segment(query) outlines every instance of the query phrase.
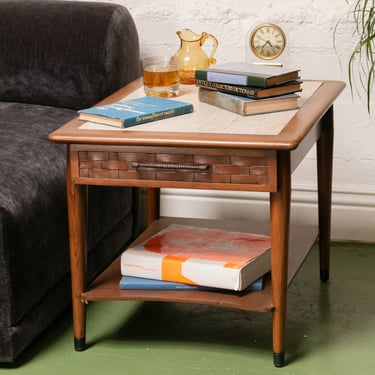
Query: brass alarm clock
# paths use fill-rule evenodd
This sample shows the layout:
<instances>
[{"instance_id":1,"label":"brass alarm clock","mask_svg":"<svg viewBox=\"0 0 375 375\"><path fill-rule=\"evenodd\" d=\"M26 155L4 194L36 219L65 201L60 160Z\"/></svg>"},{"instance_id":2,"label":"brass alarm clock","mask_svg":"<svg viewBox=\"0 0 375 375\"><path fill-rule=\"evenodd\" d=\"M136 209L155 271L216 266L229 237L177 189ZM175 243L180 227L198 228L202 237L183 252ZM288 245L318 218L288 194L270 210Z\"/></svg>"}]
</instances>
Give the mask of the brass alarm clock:
<instances>
[{"instance_id":1,"label":"brass alarm clock","mask_svg":"<svg viewBox=\"0 0 375 375\"><path fill-rule=\"evenodd\" d=\"M283 53L285 49L286 45L286 37L284 32L281 27L275 24L269 23L264 23L254 28L250 35L249 40L249 46L253 54L258 58L262 60L274 60L280 57Z\"/></svg>"}]
</instances>

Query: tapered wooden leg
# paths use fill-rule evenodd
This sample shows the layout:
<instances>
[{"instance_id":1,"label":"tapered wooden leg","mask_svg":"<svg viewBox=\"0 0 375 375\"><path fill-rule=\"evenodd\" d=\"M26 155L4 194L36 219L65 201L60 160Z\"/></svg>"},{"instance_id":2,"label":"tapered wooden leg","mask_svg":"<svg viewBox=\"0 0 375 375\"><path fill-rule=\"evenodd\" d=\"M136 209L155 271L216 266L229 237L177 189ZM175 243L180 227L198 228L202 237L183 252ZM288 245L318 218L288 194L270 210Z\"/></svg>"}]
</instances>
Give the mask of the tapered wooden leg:
<instances>
[{"instance_id":1,"label":"tapered wooden leg","mask_svg":"<svg viewBox=\"0 0 375 375\"><path fill-rule=\"evenodd\" d=\"M278 180L278 191L270 194L270 230L271 236L272 298L274 308L273 315L273 347L274 365L281 368L284 364L285 352L284 346L285 338L285 328L287 301L288 252L289 238L290 211L291 195L291 179L290 156L290 152L280 152L278 156L278 169L279 173Z\"/></svg>"},{"instance_id":2,"label":"tapered wooden leg","mask_svg":"<svg viewBox=\"0 0 375 375\"><path fill-rule=\"evenodd\" d=\"M319 225L319 239L320 261L320 277L322 281L329 281L330 245L331 228L332 180L333 148L334 129L333 128L333 109L332 106L322 119L322 125L321 136L317 143L317 160L318 182Z\"/></svg>"},{"instance_id":3,"label":"tapered wooden leg","mask_svg":"<svg viewBox=\"0 0 375 375\"><path fill-rule=\"evenodd\" d=\"M70 249L70 260L71 270L72 292L73 324L74 332L74 342L75 350L80 351L84 350L86 346L86 326L85 305L81 300L81 293L86 289L86 274L87 252L87 186L77 185L72 183L70 174L70 156L68 151L67 174L67 191L68 209L69 227Z\"/></svg>"}]
</instances>

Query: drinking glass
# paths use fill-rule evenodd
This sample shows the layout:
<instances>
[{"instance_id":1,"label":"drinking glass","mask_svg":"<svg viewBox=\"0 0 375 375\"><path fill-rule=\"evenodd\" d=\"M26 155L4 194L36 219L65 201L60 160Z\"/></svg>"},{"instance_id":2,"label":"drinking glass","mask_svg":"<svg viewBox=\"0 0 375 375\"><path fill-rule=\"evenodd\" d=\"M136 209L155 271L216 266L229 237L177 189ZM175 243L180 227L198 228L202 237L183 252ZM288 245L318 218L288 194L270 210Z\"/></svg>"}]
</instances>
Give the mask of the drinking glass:
<instances>
[{"instance_id":1,"label":"drinking glass","mask_svg":"<svg viewBox=\"0 0 375 375\"><path fill-rule=\"evenodd\" d=\"M179 69L177 61L172 58L174 57L164 56L155 56L151 57L148 57L143 60L143 71L144 89L147 96L172 97L178 96L179 92Z\"/></svg>"}]
</instances>

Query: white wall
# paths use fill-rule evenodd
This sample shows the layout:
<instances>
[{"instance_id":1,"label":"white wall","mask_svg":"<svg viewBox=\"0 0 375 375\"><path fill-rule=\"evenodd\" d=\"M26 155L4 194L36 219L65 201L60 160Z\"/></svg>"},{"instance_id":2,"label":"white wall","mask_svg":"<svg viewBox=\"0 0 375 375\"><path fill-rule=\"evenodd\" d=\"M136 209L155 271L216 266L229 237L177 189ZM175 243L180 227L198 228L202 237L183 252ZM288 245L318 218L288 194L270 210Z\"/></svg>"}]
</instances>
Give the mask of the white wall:
<instances>
[{"instance_id":1,"label":"white wall","mask_svg":"<svg viewBox=\"0 0 375 375\"><path fill-rule=\"evenodd\" d=\"M151 0L117 0L112 2L122 4L128 8L133 16L138 29L142 56L157 53L161 50L173 53L179 48L179 41L175 31L184 28L189 28L196 32L206 31L216 36L220 42L216 57L219 63L232 60L246 60L246 37L251 27L258 23L268 21L280 24L287 33L290 64L300 67L302 79L330 79L347 81L346 66L350 51L354 44L353 32L355 27L347 16L351 6L344 0ZM365 105L356 95L353 99L348 87L335 103L335 145L333 195L333 211L332 234L334 239L338 239L375 242L375 121L371 119L367 113ZM211 192L195 192L166 190L163 195L162 209L164 214L188 215L201 217L242 218L247 214L254 214L254 207L267 214L265 196L258 197L253 194L242 194ZM315 181L315 155L313 150L294 175L294 189L293 198L297 204L297 213L308 220L313 213L312 206L316 200ZM334 30L340 19L336 32L336 50L333 43Z\"/></svg>"}]
</instances>

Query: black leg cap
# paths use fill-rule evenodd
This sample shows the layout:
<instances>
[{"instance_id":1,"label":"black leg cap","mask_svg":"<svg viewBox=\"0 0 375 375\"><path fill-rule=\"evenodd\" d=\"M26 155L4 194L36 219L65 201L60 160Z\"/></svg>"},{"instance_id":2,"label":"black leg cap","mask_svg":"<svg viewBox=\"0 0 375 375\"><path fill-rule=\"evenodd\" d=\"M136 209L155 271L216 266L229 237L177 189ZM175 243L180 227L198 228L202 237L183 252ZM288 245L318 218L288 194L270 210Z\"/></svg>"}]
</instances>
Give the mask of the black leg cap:
<instances>
[{"instance_id":1,"label":"black leg cap","mask_svg":"<svg viewBox=\"0 0 375 375\"><path fill-rule=\"evenodd\" d=\"M79 339L75 338L74 341L74 347L76 351L84 351L86 348L86 342L85 338Z\"/></svg>"},{"instance_id":2,"label":"black leg cap","mask_svg":"<svg viewBox=\"0 0 375 375\"><path fill-rule=\"evenodd\" d=\"M320 278L322 282L327 282L329 279L329 270L320 270Z\"/></svg>"},{"instance_id":3,"label":"black leg cap","mask_svg":"<svg viewBox=\"0 0 375 375\"><path fill-rule=\"evenodd\" d=\"M274 363L275 367L282 367L284 366L284 362L285 356L284 352L280 352L282 353L273 353L273 355Z\"/></svg>"}]
</instances>

